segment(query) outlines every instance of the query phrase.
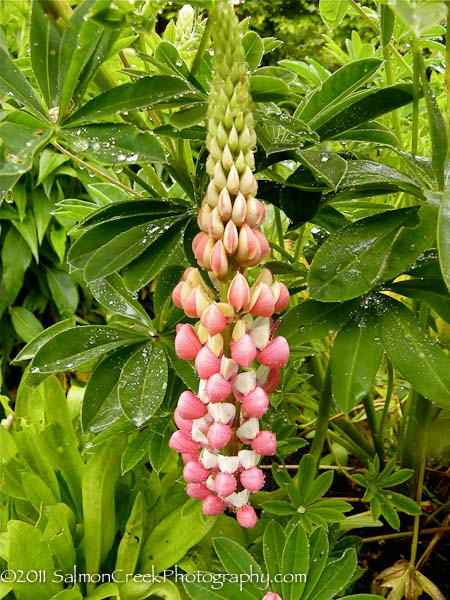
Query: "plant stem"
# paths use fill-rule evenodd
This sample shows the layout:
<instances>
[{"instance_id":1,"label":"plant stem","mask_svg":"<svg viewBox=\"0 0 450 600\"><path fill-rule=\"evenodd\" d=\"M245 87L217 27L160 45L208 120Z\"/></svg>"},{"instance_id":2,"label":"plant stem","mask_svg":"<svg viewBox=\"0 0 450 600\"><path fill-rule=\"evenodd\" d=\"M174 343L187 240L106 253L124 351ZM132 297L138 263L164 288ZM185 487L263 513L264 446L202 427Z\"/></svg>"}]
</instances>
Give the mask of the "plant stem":
<instances>
[{"instance_id":1,"label":"plant stem","mask_svg":"<svg viewBox=\"0 0 450 600\"><path fill-rule=\"evenodd\" d=\"M448 121L447 129L450 133L450 3L448 3L447 8L447 18L446 41L446 66L445 77L447 92L447 123ZM450 152L450 144L449 146L447 156L449 156Z\"/></svg>"},{"instance_id":2,"label":"plant stem","mask_svg":"<svg viewBox=\"0 0 450 600\"><path fill-rule=\"evenodd\" d=\"M157 192L146 182L129 167L125 166L123 170L129 178L139 185L144 189L153 197L159 197Z\"/></svg>"},{"instance_id":3,"label":"plant stem","mask_svg":"<svg viewBox=\"0 0 450 600\"><path fill-rule=\"evenodd\" d=\"M420 46L417 38L413 35L412 41L413 57L413 104L412 127L411 151L413 155L417 155L418 147L419 123L419 101L421 89L420 74L421 69L420 60Z\"/></svg>"},{"instance_id":4,"label":"plant stem","mask_svg":"<svg viewBox=\"0 0 450 600\"><path fill-rule=\"evenodd\" d=\"M303 247L305 236L306 229L306 225L302 225L304 226L301 226L299 232L295 245L294 253L294 257L293 258L294 262L298 262L298 260L301 254Z\"/></svg>"},{"instance_id":5,"label":"plant stem","mask_svg":"<svg viewBox=\"0 0 450 600\"><path fill-rule=\"evenodd\" d=\"M379 435L382 439L386 425L387 418L391 401L394 383L394 370L393 365L391 360L386 356L387 369L388 373L388 379L386 393L382 416L381 417L379 427Z\"/></svg>"},{"instance_id":6,"label":"plant stem","mask_svg":"<svg viewBox=\"0 0 450 600\"><path fill-rule=\"evenodd\" d=\"M395 79L393 74L393 70L391 56L391 52L390 45L387 45L383 50L383 56L385 60L385 69L386 81L389 86L395 84ZM399 141L400 148L402 145L402 132L399 114L399 110L392 111L392 120L394 128L395 133Z\"/></svg>"},{"instance_id":7,"label":"plant stem","mask_svg":"<svg viewBox=\"0 0 450 600\"><path fill-rule=\"evenodd\" d=\"M200 41L197 51L192 64L191 71L192 76L196 74L200 66L201 60L203 56L204 52L209 41L213 25L213 19L209 18L208 19Z\"/></svg>"},{"instance_id":8,"label":"plant stem","mask_svg":"<svg viewBox=\"0 0 450 600\"><path fill-rule=\"evenodd\" d=\"M392 534L386 534L364 538L361 539L363 543L382 541L390 539L397 539L405 537L412 537L414 532L410 531ZM444 531L450 531L450 527L444 527L446 528L438 527L420 530L420 535L430 534L434 534L438 532Z\"/></svg>"},{"instance_id":9,"label":"plant stem","mask_svg":"<svg viewBox=\"0 0 450 600\"><path fill-rule=\"evenodd\" d=\"M279 208L278 207L274 207L275 220L277 232L279 246L282 247L284 246L284 236L283 232L281 216L281 212Z\"/></svg>"},{"instance_id":10,"label":"plant stem","mask_svg":"<svg viewBox=\"0 0 450 600\"><path fill-rule=\"evenodd\" d=\"M380 462L383 462L384 458L384 447L379 434L379 428L373 403L373 399L369 393L364 397L363 402L367 419L376 451L380 459Z\"/></svg>"},{"instance_id":11,"label":"plant stem","mask_svg":"<svg viewBox=\"0 0 450 600\"><path fill-rule=\"evenodd\" d=\"M68 156L77 163L85 168L90 170L95 173L99 176L112 183L118 187L126 191L130 194L137 197L142 197L142 195L113 177L101 170L86 162L82 159L73 154L62 146L56 141L56 140L52 141L53 146L61 152Z\"/></svg>"},{"instance_id":12,"label":"plant stem","mask_svg":"<svg viewBox=\"0 0 450 600\"><path fill-rule=\"evenodd\" d=\"M420 449L420 457L419 470L417 480L416 497L416 501L420 509L423 488L425 472L428 443L429 427L428 429L429 415L430 411L428 409L427 414L428 418L424 429L424 433L422 437ZM415 566L417 554L419 537L420 520L421 514L414 516L413 537L411 548L410 564L413 568Z\"/></svg>"},{"instance_id":13,"label":"plant stem","mask_svg":"<svg viewBox=\"0 0 450 600\"><path fill-rule=\"evenodd\" d=\"M269 243L272 249L276 250L278 252L291 263L292 263L292 256L283 248L278 244L275 242L269 241Z\"/></svg>"},{"instance_id":14,"label":"plant stem","mask_svg":"<svg viewBox=\"0 0 450 600\"><path fill-rule=\"evenodd\" d=\"M318 468L327 435L328 427L328 420L332 402L331 383L331 370L330 361L329 362L325 374L324 380L319 400L319 407L316 424L316 430L310 452L314 459L316 464L316 469Z\"/></svg>"},{"instance_id":15,"label":"plant stem","mask_svg":"<svg viewBox=\"0 0 450 600\"><path fill-rule=\"evenodd\" d=\"M347 418L341 418L334 422L334 426L348 436L356 445L361 451L365 457L372 458L374 454L374 450L363 436L359 432L352 422ZM367 458L364 458L363 463L367 463Z\"/></svg>"}]
</instances>

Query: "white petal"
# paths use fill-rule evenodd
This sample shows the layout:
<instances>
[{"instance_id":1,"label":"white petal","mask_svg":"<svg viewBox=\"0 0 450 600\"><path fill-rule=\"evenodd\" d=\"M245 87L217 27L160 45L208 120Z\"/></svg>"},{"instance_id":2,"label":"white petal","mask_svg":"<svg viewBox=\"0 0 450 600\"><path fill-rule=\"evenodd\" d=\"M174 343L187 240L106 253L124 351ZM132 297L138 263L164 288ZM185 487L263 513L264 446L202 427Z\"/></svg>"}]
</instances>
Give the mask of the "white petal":
<instances>
[{"instance_id":1,"label":"white petal","mask_svg":"<svg viewBox=\"0 0 450 600\"><path fill-rule=\"evenodd\" d=\"M251 450L242 450L238 452L239 460L241 465L244 469L248 469L254 467L258 465L261 457L261 455Z\"/></svg>"},{"instance_id":2,"label":"white petal","mask_svg":"<svg viewBox=\"0 0 450 600\"><path fill-rule=\"evenodd\" d=\"M209 490L210 489L211 491L215 491L215 487L214 478L211 474L206 481L205 483Z\"/></svg>"},{"instance_id":3,"label":"white petal","mask_svg":"<svg viewBox=\"0 0 450 600\"><path fill-rule=\"evenodd\" d=\"M214 453L210 451L206 448L203 448L201 451L199 460L200 460L205 468L210 469L217 467L218 463L218 456Z\"/></svg>"},{"instance_id":4,"label":"white petal","mask_svg":"<svg viewBox=\"0 0 450 600\"><path fill-rule=\"evenodd\" d=\"M225 502L232 505L237 508L241 508L243 506L247 505L249 501L250 493L248 490L245 489L237 493L235 492L225 498Z\"/></svg>"},{"instance_id":5,"label":"white petal","mask_svg":"<svg viewBox=\"0 0 450 600\"><path fill-rule=\"evenodd\" d=\"M226 456L220 455L218 458L218 463L220 471L227 473L235 473L239 467L239 458L236 456Z\"/></svg>"},{"instance_id":6,"label":"white petal","mask_svg":"<svg viewBox=\"0 0 450 600\"><path fill-rule=\"evenodd\" d=\"M203 403L206 404L210 401L209 400L206 393L206 386L207 380L205 379L201 379L199 385L198 392L198 396Z\"/></svg>"},{"instance_id":7,"label":"white petal","mask_svg":"<svg viewBox=\"0 0 450 600\"><path fill-rule=\"evenodd\" d=\"M261 350L268 344L270 336L270 319L266 317L257 317L251 330L250 335L255 343L256 347Z\"/></svg>"},{"instance_id":8,"label":"white petal","mask_svg":"<svg viewBox=\"0 0 450 600\"><path fill-rule=\"evenodd\" d=\"M262 386L266 383L268 376L270 372L270 367L264 365L260 365L256 371L256 378L258 385Z\"/></svg>"},{"instance_id":9,"label":"white petal","mask_svg":"<svg viewBox=\"0 0 450 600\"><path fill-rule=\"evenodd\" d=\"M247 394L251 392L256 386L256 371L249 371L238 374L232 386L239 392L243 394Z\"/></svg>"},{"instance_id":10,"label":"white petal","mask_svg":"<svg viewBox=\"0 0 450 600\"><path fill-rule=\"evenodd\" d=\"M227 380L231 379L231 378L237 374L239 366L233 359L223 356L221 360L220 369L220 373L223 378Z\"/></svg>"},{"instance_id":11,"label":"white petal","mask_svg":"<svg viewBox=\"0 0 450 600\"><path fill-rule=\"evenodd\" d=\"M221 403L208 404L208 411L210 415L216 422L220 422L225 424L229 424L234 419L236 412L236 408L233 404L221 402Z\"/></svg>"},{"instance_id":12,"label":"white petal","mask_svg":"<svg viewBox=\"0 0 450 600\"><path fill-rule=\"evenodd\" d=\"M241 441L246 440L253 440L259 432L259 420L255 418L251 418L246 421L237 429L236 434Z\"/></svg>"}]
</instances>

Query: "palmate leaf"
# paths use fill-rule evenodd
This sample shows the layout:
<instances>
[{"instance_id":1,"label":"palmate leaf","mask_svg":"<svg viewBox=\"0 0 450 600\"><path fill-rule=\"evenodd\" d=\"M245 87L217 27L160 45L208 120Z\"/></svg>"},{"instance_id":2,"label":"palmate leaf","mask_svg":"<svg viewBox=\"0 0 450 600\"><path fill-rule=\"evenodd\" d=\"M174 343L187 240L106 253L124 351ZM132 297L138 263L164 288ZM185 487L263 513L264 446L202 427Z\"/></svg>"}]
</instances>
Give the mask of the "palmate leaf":
<instances>
[{"instance_id":1,"label":"palmate leaf","mask_svg":"<svg viewBox=\"0 0 450 600\"><path fill-rule=\"evenodd\" d=\"M33 72L48 108L56 107L57 93L58 60L60 45L60 36L55 26L49 16L44 11L39 0L33 0L32 5L30 39L30 56Z\"/></svg>"}]
</instances>

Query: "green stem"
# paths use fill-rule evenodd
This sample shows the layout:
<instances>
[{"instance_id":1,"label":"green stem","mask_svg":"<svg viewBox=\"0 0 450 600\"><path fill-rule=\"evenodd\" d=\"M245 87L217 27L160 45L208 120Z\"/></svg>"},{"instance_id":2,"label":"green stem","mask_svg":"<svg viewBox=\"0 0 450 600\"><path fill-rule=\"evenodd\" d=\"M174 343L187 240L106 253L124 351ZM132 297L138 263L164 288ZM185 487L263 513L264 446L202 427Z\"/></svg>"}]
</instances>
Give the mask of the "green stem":
<instances>
[{"instance_id":1,"label":"green stem","mask_svg":"<svg viewBox=\"0 0 450 600\"><path fill-rule=\"evenodd\" d=\"M213 18L208 18L206 25L204 30L194 59L192 64L191 71L192 76L196 74L200 66L201 61L207 45L209 41L213 25Z\"/></svg>"},{"instance_id":2,"label":"green stem","mask_svg":"<svg viewBox=\"0 0 450 600\"><path fill-rule=\"evenodd\" d=\"M390 403L391 401L394 383L394 370L392 362L388 357L386 357L388 377L386 396L382 414L379 426L379 435L382 439L384 434L384 430L386 426L387 417L389 412Z\"/></svg>"},{"instance_id":3,"label":"green stem","mask_svg":"<svg viewBox=\"0 0 450 600\"><path fill-rule=\"evenodd\" d=\"M420 509L425 473L428 442L429 429L428 427L430 414L430 410L427 413L427 422L425 423L423 436L421 441L419 469L417 478L416 501ZM414 517L413 536L411 547L410 565L414 567L416 562L418 546L420 525L420 519L421 515L420 514Z\"/></svg>"},{"instance_id":4,"label":"green stem","mask_svg":"<svg viewBox=\"0 0 450 600\"><path fill-rule=\"evenodd\" d=\"M447 128L450 133L450 3L448 3L447 7L447 18L446 41L446 66L445 77L447 93ZM450 146L449 144L448 152L447 157L450 153Z\"/></svg>"},{"instance_id":5,"label":"green stem","mask_svg":"<svg viewBox=\"0 0 450 600\"><path fill-rule=\"evenodd\" d=\"M370 458L372 458L374 454L374 449L360 433L353 423L346 417L343 417L334 421L334 427L339 430L343 432L360 448L362 452Z\"/></svg>"},{"instance_id":6,"label":"green stem","mask_svg":"<svg viewBox=\"0 0 450 600\"><path fill-rule=\"evenodd\" d=\"M277 232L279 246L282 247L284 246L284 236L283 232L281 216L281 212L279 208L278 207L274 207L275 220Z\"/></svg>"},{"instance_id":7,"label":"green stem","mask_svg":"<svg viewBox=\"0 0 450 600\"><path fill-rule=\"evenodd\" d=\"M383 50L383 56L385 60L385 69L386 81L389 86L395 84L395 79L393 73L393 69L391 57L391 52L390 45L387 45ZM392 118L394 130L399 141L400 147L402 146L402 132L400 120L399 112L400 111L396 110L392 112Z\"/></svg>"},{"instance_id":8,"label":"green stem","mask_svg":"<svg viewBox=\"0 0 450 600\"><path fill-rule=\"evenodd\" d=\"M294 262L298 262L299 259L303 248L305 236L306 229L306 225L302 225L304 226L301 226L299 232L295 245L294 254L294 259L293 257Z\"/></svg>"},{"instance_id":9,"label":"green stem","mask_svg":"<svg viewBox=\"0 0 450 600\"><path fill-rule=\"evenodd\" d=\"M133 171L130 167L126 166L123 170L126 175L132 180L139 185L145 190L153 197L157 197L159 196L157 192L145 181Z\"/></svg>"},{"instance_id":10,"label":"green stem","mask_svg":"<svg viewBox=\"0 0 450 600\"><path fill-rule=\"evenodd\" d=\"M420 48L418 40L414 35L412 39L413 57L413 104L412 127L411 151L413 155L417 155L418 149L419 123L419 101L421 92L420 71L421 71L420 64Z\"/></svg>"},{"instance_id":11,"label":"green stem","mask_svg":"<svg viewBox=\"0 0 450 600\"><path fill-rule=\"evenodd\" d=\"M272 249L276 250L278 252L291 263L292 263L292 256L283 248L278 244L275 242L269 241L269 243Z\"/></svg>"},{"instance_id":12,"label":"green stem","mask_svg":"<svg viewBox=\"0 0 450 600\"><path fill-rule=\"evenodd\" d=\"M85 168L90 170L99 176L108 181L112 183L118 187L126 191L130 194L137 197L142 197L142 195L120 181L101 170L86 162L82 159L73 154L62 146L55 140L52 143L54 147L60 151Z\"/></svg>"},{"instance_id":13,"label":"green stem","mask_svg":"<svg viewBox=\"0 0 450 600\"><path fill-rule=\"evenodd\" d=\"M364 406L368 423L371 433L375 449L380 459L380 462L383 462L384 458L384 447L379 435L379 428L377 423L377 419L371 395L369 393L364 397L363 402Z\"/></svg>"},{"instance_id":14,"label":"green stem","mask_svg":"<svg viewBox=\"0 0 450 600\"><path fill-rule=\"evenodd\" d=\"M332 402L331 379L331 373L330 362L327 367L323 384L319 400L319 406L316 424L316 429L311 448L311 452L316 464L316 468L318 468L326 439L328 430L328 421Z\"/></svg>"},{"instance_id":15,"label":"green stem","mask_svg":"<svg viewBox=\"0 0 450 600\"><path fill-rule=\"evenodd\" d=\"M153 166L149 164L142 166L144 172L148 178L151 184L156 191L158 196L163 197L167 196L167 191L161 182L159 176L155 171Z\"/></svg>"}]
</instances>

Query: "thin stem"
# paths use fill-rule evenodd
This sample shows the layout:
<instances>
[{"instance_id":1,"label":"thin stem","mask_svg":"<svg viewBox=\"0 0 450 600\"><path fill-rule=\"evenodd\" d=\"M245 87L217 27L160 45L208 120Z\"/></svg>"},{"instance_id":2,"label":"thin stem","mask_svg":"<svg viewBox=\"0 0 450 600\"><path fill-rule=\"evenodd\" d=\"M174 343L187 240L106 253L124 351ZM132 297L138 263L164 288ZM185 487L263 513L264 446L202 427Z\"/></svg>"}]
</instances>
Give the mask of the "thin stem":
<instances>
[{"instance_id":1,"label":"thin stem","mask_svg":"<svg viewBox=\"0 0 450 600\"><path fill-rule=\"evenodd\" d=\"M420 65L420 49L418 40L414 35L412 39L413 57L413 104L412 127L411 153L416 156L418 149L419 123L419 102L421 90L420 73L421 70Z\"/></svg>"},{"instance_id":2,"label":"thin stem","mask_svg":"<svg viewBox=\"0 0 450 600\"><path fill-rule=\"evenodd\" d=\"M405 537L413 537L413 532L411 531L392 534L386 534L364 538L361 539L363 543L382 541L390 539L397 539ZM445 532L450 531L450 527L440 528L442 527L435 527L421 530L420 533L422 535L434 534L441 531Z\"/></svg>"},{"instance_id":3,"label":"thin stem","mask_svg":"<svg viewBox=\"0 0 450 600\"><path fill-rule=\"evenodd\" d=\"M367 418L368 423L371 433L374 445L381 462L384 460L384 448L379 435L379 427L378 429L376 414L374 408L372 397L369 394L364 397L363 402Z\"/></svg>"},{"instance_id":4,"label":"thin stem","mask_svg":"<svg viewBox=\"0 0 450 600\"><path fill-rule=\"evenodd\" d=\"M298 262L298 260L302 251L303 247L306 229L306 225L302 225L300 229L295 245L294 254L294 262Z\"/></svg>"},{"instance_id":5,"label":"thin stem","mask_svg":"<svg viewBox=\"0 0 450 600\"><path fill-rule=\"evenodd\" d=\"M192 64L191 71L192 76L196 74L200 66L201 60L203 56L204 52L209 41L213 25L213 19L209 18L208 19L200 41L197 51Z\"/></svg>"},{"instance_id":6,"label":"thin stem","mask_svg":"<svg viewBox=\"0 0 450 600\"><path fill-rule=\"evenodd\" d=\"M139 185L145 190L153 197L158 197L158 193L144 180L138 175L129 167L125 166L123 170L129 178Z\"/></svg>"},{"instance_id":7,"label":"thin stem","mask_svg":"<svg viewBox=\"0 0 450 600\"><path fill-rule=\"evenodd\" d=\"M290 262L292 262L292 256L283 248L278 244L276 242L270 241L269 242L270 247L278 252L285 258Z\"/></svg>"},{"instance_id":8,"label":"thin stem","mask_svg":"<svg viewBox=\"0 0 450 600\"><path fill-rule=\"evenodd\" d=\"M331 373L330 362L327 367L323 384L319 400L319 407L316 424L316 430L311 448L311 453L318 468L319 463L327 436L329 415L331 408L332 401L331 384Z\"/></svg>"},{"instance_id":9,"label":"thin stem","mask_svg":"<svg viewBox=\"0 0 450 600\"><path fill-rule=\"evenodd\" d=\"M52 143L54 147L60 151L85 168L90 170L99 176L112 183L118 187L137 197L142 197L142 195L113 177L101 170L97 168L86 162L82 159L73 154L62 146L55 140Z\"/></svg>"},{"instance_id":10,"label":"thin stem","mask_svg":"<svg viewBox=\"0 0 450 600\"><path fill-rule=\"evenodd\" d=\"M379 428L379 436L383 437L385 427L389 411L392 395L394 383L394 370L392 362L388 357L386 357L388 376L386 395L384 404L383 411L380 421Z\"/></svg>"},{"instance_id":11,"label":"thin stem","mask_svg":"<svg viewBox=\"0 0 450 600\"><path fill-rule=\"evenodd\" d=\"M284 236L283 232L281 216L281 212L279 208L278 207L274 207L275 220L277 232L278 239L278 243L280 247L283 247L284 243Z\"/></svg>"},{"instance_id":12,"label":"thin stem","mask_svg":"<svg viewBox=\"0 0 450 600\"><path fill-rule=\"evenodd\" d=\"M393 69L391 57L391 49L389 44L383 50L383 56L385 60L385 69L386 81L389 86L395 84L395 79L393 73ZM394 128L395 133L399 141L400 147L402 147L402 132L399 114L398 110L392 111L392 120Z\"/></svg>"},{"instance_id":13,"label":"thin stem","mask_svg":"<svg viewBox=\"0 0 450 600\"><path fill-rule=\"evenodd\" d=\"M159 177L155 171L153 166L149 164L145 165L142 165L142 169L148 178L151 184L156 191L158 196L163 197L167 196L167 191L161 182Z\"/></svg>"},{"instance_id":14,"label":"thin stem","mask_svg":"<svg viewBox=\"0 0 450 600\"><path fill-rule=\"evenodd\" d=\"M355 442L360 449L371 458L372 458L374 454L374 450L367 441L360 433L354 425L349 419L344 417L336 420L334 424L336 428L342 431Z\"/></svg>"},{"instance_id":15,"label":"thin stem","mask_svg":"<svg viewBox=\"0 0 450 600\"><path fill-rule=\"evenodd\" d=\"M419 471L418 476L416 497L416 501L420 509L425 474L428 440L428 423L425 423L424 430L424 434L421 441ZM416 562L419 538L420 518L421 514L414 516L413 537L411 548L410 565L414 567Z\"/></svg>"},{"instance_id":16,"label":"thin stem","mask_svg":"<svg viewBox=\"0 0 450 600\"><path fill-rule=\"evenodd\" d=\"M450 3L448 3L447 7L447 18L446 41L446 66L445 77L447 92L447 118L448 124L447 128L450 133ZM448 156L450 153L450 144L448 150Z\"/></svg>"}]
</instances>

